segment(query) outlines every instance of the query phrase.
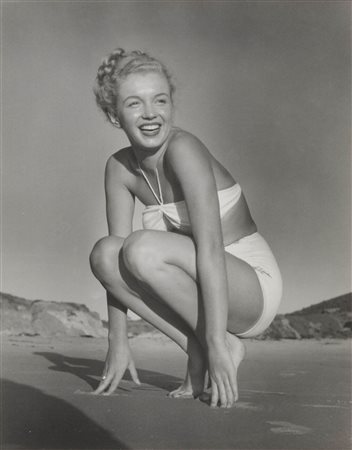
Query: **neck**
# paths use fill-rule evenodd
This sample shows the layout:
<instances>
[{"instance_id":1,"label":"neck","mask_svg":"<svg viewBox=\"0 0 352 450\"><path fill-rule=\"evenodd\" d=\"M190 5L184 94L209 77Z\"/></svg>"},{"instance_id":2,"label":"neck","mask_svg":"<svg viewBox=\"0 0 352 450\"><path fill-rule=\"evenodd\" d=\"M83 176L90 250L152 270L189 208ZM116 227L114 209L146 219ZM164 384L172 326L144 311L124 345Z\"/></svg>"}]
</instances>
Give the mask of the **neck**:
<instances>
[{"instance_id":1,"label":"neck","mask_svg":"<svg viewBox=\"0 0 352 450\"><path fill-rule=\"evenodd\" d=\"M155 170L159 161L160 157L162 154L164 149L162 145L159 149L151 151L146 152L145 150L139 150L132 147L134 156L138 165L142 168L146 170L151 171Z\"/></svg>"},{"instance_id":2,"label":"neck","mask_svg":"<svg viewBox=\"0 0 352 450\"><path fill-rule=\"evenodd\" d=\"M159 148L147 150L138 148L132 146L133 153L138 165L144 170L154 172L158 166L159 162L167 148L170 138L171 132L169 136L166 140Z\"/></svg>"}]
</instances>

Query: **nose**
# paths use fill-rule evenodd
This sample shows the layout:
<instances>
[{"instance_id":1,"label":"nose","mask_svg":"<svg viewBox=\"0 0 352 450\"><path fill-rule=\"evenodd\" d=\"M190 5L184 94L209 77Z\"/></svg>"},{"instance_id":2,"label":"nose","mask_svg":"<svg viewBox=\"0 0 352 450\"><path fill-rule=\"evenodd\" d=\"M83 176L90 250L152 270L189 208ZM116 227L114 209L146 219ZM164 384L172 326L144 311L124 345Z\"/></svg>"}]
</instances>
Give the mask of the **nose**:
<instances>
[{"instance_id":1,"label":"nose","mask_svg":"<svg viewBox=\"0 0 352 450\"><path fill-rule=\"evenodd\" d=\"M150 119L154 118L156 115L153 104L148 102L144 104L143 114L143 118Z\"/></svg>"}]
</instances>

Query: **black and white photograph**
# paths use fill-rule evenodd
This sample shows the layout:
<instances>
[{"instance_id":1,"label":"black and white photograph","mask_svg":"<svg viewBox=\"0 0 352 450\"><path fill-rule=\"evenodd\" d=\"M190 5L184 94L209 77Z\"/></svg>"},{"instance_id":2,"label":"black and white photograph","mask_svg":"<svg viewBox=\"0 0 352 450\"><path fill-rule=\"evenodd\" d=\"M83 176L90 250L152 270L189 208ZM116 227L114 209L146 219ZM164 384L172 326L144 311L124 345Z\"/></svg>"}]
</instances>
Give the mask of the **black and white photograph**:
<instances>
[{"instance_id":1,"label":"black and white photograph","mask_svg":"<svg viewBox=\"0 0 352 450\"><path fill-rule=\"evenodd\" d=\"M299 0L172 0L1 0L1 10L1 368L1 450L230 450L351 450L351 344L352 333L351 290L351 1Z\"/></svg>"}]
</instances>

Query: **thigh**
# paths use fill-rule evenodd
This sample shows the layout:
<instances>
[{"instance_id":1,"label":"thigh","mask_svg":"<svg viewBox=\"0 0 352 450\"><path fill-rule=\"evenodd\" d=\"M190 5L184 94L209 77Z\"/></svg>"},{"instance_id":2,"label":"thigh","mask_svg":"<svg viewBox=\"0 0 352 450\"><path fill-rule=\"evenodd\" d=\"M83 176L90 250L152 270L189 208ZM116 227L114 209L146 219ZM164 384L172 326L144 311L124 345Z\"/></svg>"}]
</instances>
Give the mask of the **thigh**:
<instances>
[{"instance_id":1,"label":"thigh","mask_svg":"<svg viewBox=\"0 0 352 450\"><path fill-rule=\"evenodd\" d=\"M247 331L259 318L263 309L263 296L261 287L257 276L253 268L246 262L225 251L225 258L227 274L229 298L228 311L228 331L235 333L241 333ZM155 238L154 246L157 252L161 252L163 260L180 268L186 272L197 283L196 252L194 241L189 237L177 233L153 231Z\"/></svg>"}]
</instances>

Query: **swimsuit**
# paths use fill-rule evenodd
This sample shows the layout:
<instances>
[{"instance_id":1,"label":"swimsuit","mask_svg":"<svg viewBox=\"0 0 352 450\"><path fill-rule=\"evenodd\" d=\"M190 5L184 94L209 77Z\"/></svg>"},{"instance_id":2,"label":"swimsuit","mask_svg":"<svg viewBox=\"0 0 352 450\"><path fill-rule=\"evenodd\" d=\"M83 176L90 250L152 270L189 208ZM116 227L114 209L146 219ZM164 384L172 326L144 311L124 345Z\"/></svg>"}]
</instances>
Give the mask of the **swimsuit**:
<instances>
[{"instance_id":1,"label":"swimsuit","mask_svg":"<svg viewBox=\"0 0 352 450\"><path fill-rule=\"evenodd\" d=\"M184 200L172 203L160 203L156 205L147 206L143 211L142 221L144 229L151 229L167 231L177 230L189 234L191 231L191 226L185 201ZM222 219L226 214L238 201L241 195L241 190L240 185L236 184L228 188L217 192L218 193L220 208L220 215Z\"/></svg>"},{"instance_id":2,"label":"swimsuit","mask_svg":"<svg viewBox=\"0 0 352 450\"><path fill-rule=\"evenodd\" d=\"M276 314L280 304L282 295L282 281L280 271L274 256L269 246L263 237L257 232L256 232L226 246L225 251L248 263L255 271L262 289L263 299L263 309L260 317L255 324L246 331L242 333L236 333L237 336L244 337L254 337L262 333L270 324L273 320Z\"/></svg>"},{"instance_id":3,"label":"swimsuit","mask_svg":"<svg viewBox=\"0 0 352 450\"><path fill-rule=\"evenodd\" d=\"M225 251L248 263L256 272L263 294L263 310L260 317L257 321L250 329L245 332L235 334L241 337L253 337L261 333L270 325L276 314L281 300L282 292L282 281L280 272L274 256L270 248L262 236L257 231L236 241L224 247ZM141 172L158 203L159 204L146 206L143 212L142 223L144 229L150 229L162 231L180 231L186 233L191 233L191 226L187 209L186 204L184 200L171 203L164 203L157 169L156 174L159 193L159 197L156 193L144 172L139 165ZM226 214L237 203L241 196L241 187L237 183L230 187L218 191L218 195L220 211L220 217L223 218Z\"/></svg>"}]
</instances>

